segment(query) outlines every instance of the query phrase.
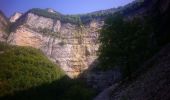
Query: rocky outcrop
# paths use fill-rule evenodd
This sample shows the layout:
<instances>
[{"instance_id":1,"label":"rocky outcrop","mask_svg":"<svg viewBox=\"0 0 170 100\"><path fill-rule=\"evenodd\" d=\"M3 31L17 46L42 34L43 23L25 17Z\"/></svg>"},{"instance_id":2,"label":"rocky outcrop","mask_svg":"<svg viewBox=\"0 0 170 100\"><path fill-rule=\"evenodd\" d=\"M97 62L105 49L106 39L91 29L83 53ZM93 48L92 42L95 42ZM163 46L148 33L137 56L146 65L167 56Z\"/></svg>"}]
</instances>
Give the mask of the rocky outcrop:
<instances>
[{"instance_id":1,"label":"rocky outcrop","mask_svg":"<svg viewBox=\"0 0 170 100\"><path fill-rule=\"evenodd\" d=\"M170 98L169 92L170 90L170 77L169 79L170 73L170 61L169 63L170 55L170 45L168 45L162 49L157 55L152 58L150 62L145 65L145 67L150 68L147 72L143 74L135 80L129 84L128 83L130 82L125 82L122 84L115 84L112 86L106 89L95 98L94 100L169 100Z\"/></svg>"},{"instance_id":2,"label":"rocky outcrop","mask_svg":"<svg viewBox=\"0 0 170 100\"><path fill-rule=\"evenodd\" d=\"M12 23L16 22L16 20L18 20L22 15L22 13L17 12L15 13L11 16L9 21Z\"/></svg>"},{"instance_id":3,"label":"rocky outcrop","mask_svg":"<svg viewBox=\"0 0 170 100\"><path fill-rule=\"evenodd\" d=\"M56 13L55 10L51 9L52 8L47 8L47 11L51 13Z\"/></svg>"},{"instance_id":4,"label":"rocky outcrop","mask_svg":"<svg viewBox=\"0 0 170 100\"><path fill-rule=\"evenodd\" d=\"M99 45L97 40L98 36L98 31L101 27L103 25L103 21L99 20L93 20L89 23L85 25L78 25L70 23L65 23L58 20L47 18L31 13L27 13L24 17L20 18L16 24L19 23L15 31L11 32L11 33L8 39L8 43L15 45L24 46L29 46L37 48L42 50L48 57L50 59L54 62L60 65L63 70L71 77L75 77L88 68L91 64L97 57L96 55L96 51L98 50Z\"/></svg>"},{"instance_id":5,"label":"rocky outcrop","mask_svg":"<svg viewBox=\"0 0 170 100\"><path fill-rule=\"evenodd\" d=\"M9 24L7 20L7 19L4 14L0 11L0 41L3 42L1 41L6 41L7 35L7 29Z\"/></svg>"}]
</instances>

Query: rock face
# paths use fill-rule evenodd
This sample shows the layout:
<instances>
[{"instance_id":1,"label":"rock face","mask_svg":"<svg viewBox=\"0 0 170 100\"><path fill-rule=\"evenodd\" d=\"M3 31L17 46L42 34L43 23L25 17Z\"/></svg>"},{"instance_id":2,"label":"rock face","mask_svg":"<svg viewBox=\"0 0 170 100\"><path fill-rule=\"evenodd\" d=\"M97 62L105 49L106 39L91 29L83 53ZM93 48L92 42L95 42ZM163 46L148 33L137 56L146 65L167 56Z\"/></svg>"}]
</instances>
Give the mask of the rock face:
<instances>
[{"instance_id":1,"label":"rock face","mask_svg":"<svg viewBox=\"0 0 170 100\"><path fill-rule=\"evenodd\" d=\"M89 67L96 59L97 58L96 53L98 49L99 45L98 41L98 30L103 26L104 22L104 18L107 16L114 13L120 10L115 10L115 9L108 11L106 9L106 11L108 15L103 15L104 17L100 16L99 17L91 18L96 15L91 14L91 16L90 17L84 16L84 20L87 20L85 24L84 25L71 23L67 22L69 20L68 19L64 21L62 20L58 20L54 18L49 18L50 14L47 14L50 13L54 15L55 11L51 9L46 9L48 13L45 13L39 9L39 13L43 13L42 15L46 15L46 17L44 17L34 13L28 11L27 13L22 16L20 16L22 15L17 13L12 17L11 18L11 22L15 22L16 26L17 26L15 31L11 32L11 33L8 39L8 43L15 45L24 46L31 46L40 49L54 62L60 65L65 72L71 77L74 77L78 75ZM99 14L96 13L98 15L101 15L100 11ZM56 17L58 13L56 15L51 17ZM72 17L69 17L72 19L73 15ZM64 17L66 16L61 16Z\"/></svg>"},{"instance_id":2,"label":"rock face","mask_svg":"<svg viewBox=\"0 0 170 100\"><path fill-rule=\"evenodd\" d=\"M8 43L15 45L24 46L29 46L37 48L42 50L48 57L50 59L54 62L60 65L63 70L71 77L75 77L88 68L91 64L97 57L96 55L96 51L98 50L99 45L97 41L98 35L98 31L104 23L100 20L94 20L89 23L85 25L81 25L81 26L69 23L64 23L59 20L56 20L39 16L35 14L31 13L27 13L25 17L20 18L20 20L16 23L21 23L17 26L16 30L11 33L8 39Z\"/></svg>"},{"instance_id":3,"label":"rock face","mask_svg":"<svg viewBox=\"0 0 170 100\"><path fill-rule=\"evenodd\" d=\"M169 94L170 88L170 77L169 79L170 73L170 61L169 63L170 57L170 43L169 39L170 35L169 21L170 13L169 14L170 8L170 1L168 0L144 0L148 6L143 6L149 13L153 14L158 17L157 23L158 22L160 23L158 27L162 29L161 30L158 34L159 39L164 40L165 40L163 44L168 43L165 47L161 47L163 48L160 52L147 62L145 64L142 68L145 69L140 76L135 78L133 81L129 82L125 81L126 82L120 82L116 84L111 84L113 85L108 88L107 88L97 96L94 100L170 100L170 92Z\"/></svg>"},{"instance_id":4,"label":"rock face","mask_svg":"<svg viewBox=\"0 0 170 100\"><path fill-rule=\"evenodd\" d=\"M6 41L7 36L6 31L9 23L8 23L7 19L1 11L0 12L0 41L3 42L1 41Z\"/></svg>"},{"instance_id":5,"label":"rock face","mask_svg":"<svg viewBox=\"0 0 170 100\"><path fill-rule=\"evenodd\" d=\"M90 86L98 91L101 91L105 89L106 88L107 88L113 84L119 81L120 81L121 77L121 74L119 70L113 69L115 70L101 71L96 71L86 74L86 82L88 85L89 86Z\"/></svg>"},{"instance_id":6,"label":"rock face","mask_svg":"<svg viewBox=\"0 0 170 100\"><path fill-rule=\"evenodd\" d=\"M16 12L15 14L10 17L10 22L13 23L17 21L15 20L18 20L22 15L22 13Z\"/></svg>"},{"instance_id":7,"label":"rock face","mask_svg":"<svg viewBox=\"0 0 170 100\"><path fill-rule=\"evenodd\" d=\"M55 10L51 9L52 8L47 8L47 11L51 13L55 13Z\"/></svg>"},{"instance_id":8,"label":"rock face","mask_svg":"<svg viewBox=\"0 0 170 100\"><path fill-rule=\"evenodd\" d=\"M133 81L128 83L128 82L114 84L110 87L106 89L97 96L94 100L170 100L170 94L169 96L170 86L170 77L169 79L170 73L170 61L169 63L170 55L170 44L169 44L166 46L156 55L149 61L145 64L144 68L149 68L146 72L146 73L140 75L137 79Z\"/></svg>"}]
</instances>

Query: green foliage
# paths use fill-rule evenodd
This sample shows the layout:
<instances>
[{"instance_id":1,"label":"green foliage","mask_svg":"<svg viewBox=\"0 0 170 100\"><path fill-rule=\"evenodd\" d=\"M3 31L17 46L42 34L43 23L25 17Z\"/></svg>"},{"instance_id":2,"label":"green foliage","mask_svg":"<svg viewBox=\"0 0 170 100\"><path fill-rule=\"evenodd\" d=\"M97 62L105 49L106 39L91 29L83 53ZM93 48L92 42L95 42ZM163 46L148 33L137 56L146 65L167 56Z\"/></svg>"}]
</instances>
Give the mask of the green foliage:
<instances>
[{"instance_id":1,"label":"green foliage","mask_svg":"<svg viewBox=\"0 0 170 100\"><path fill-rule=\"evenodd\" d=\"M46 10L41 9L37 8L33 8L35 9L30 9L32 10L28 11L28 13L30 12L44 17L51 18L57 20L61 20L63 22L76 24L80 25L90 22L91 20L101 18L99 19L105 18L111 15L118 10L114 8L112 9L102 11L92 12L94 13L82 14L78 15L80 14L74 15L64 15L60 13L56 12L57 13L51 13Z\"/></svg>"},{"instance_id":2,"label":"green foliage","mask_svg":"<svg viewBox=\"0 0 170 100\"><path fill-rule=\"evenodd\" d=\"M62 70L57 67L52 63L38 50L28 47L5 46L5 45L1 43L0 48L1 52L0 57L1 64L0 62L0 96L3 96L7 94L12 94L16 91L18 91L25 90L29 88L38 86L45 83L49 83L55 80L57 80L64 76L64 74Z\"/></svg>"},{"instance_id":3,"label":"green foliage","mask_svg":"<svg viewBox=\"0 0 170 100\"><path fill-rule=\"evenodd\" d=\"M96 19L104 19L112 15L116 12L124 13L125 14L129 14L127 13L132 12L139 8L140 8L143 3L144 2L134 1L133 2L125 6L126 7L112 8L107 10L103 10L90 13L85 14L69 15L64 15L60 13L56 12L55 13L51 13L46 10L41 9L37 8L31 9L29 12L42 16L49 18L61 20L63 22L76 24L80 25L88 23L93 20Z\"/></svg>"},{"instance_id":4,"label":"green foliage","mask_svg":"<svg viewBox=\"0 0 170 100\"><path fill-rule=\"evenodd\" d=\"M89 89L83 82L75 80L72 80L65 76L64 72L58 67L49 61L47 57L45 57L43 53L39 50L29 47L25 47L11 46L4 43L0 43L0 62L1 60L0 67L0 99L3 100L40 100L80 100L78 99L87 100L91 100L94 95L94 94L93 90Z\"/></svg>"},{"instance_id":5,"label":"green foliage","mask_svg":"<svg viewBox=\"0 0 170 100\"><path fill-rule=\"evenodd\" d=\"M80 15L80 16L82 23L86 24L87 23L94 19L104 19L110 16L111 16L116 13L122 13L124 15L129 15L127 14L135 12L138 8L139 10L142 5L143 5L143 1L142 0L138 1L140 0L134 0L134 1L125 6L116 8L113 8L105 10L98 11L86 14L84 14Z\"/></svg>"},{"instance_id":6,"label":"green foliage","mask_svg":"<svg viewBox=\"0 0 170 100\"><path fill-rule=\"evenodd\" d=\"M142 63L150 58L156 50L156 47L154 47L154 38L152 37L153 29L151 25L145 20L144 19L134 18L133 20L127 21L123 20L123 17L119 14L114 14L116 15L112 16L105 21L105 26L104 24L103 28L100 33L99 40L101 44L100 48L99 49L99 59L101 63L99 64L102 66L101 69L106 70L114 67L118 67L121 68L125 77L130 77L134 71L135 72L142 64Z\"/></svg>"},{"instance_id":7,"label":"green foliage","mask_svg":"<svg viewBox=\"0 0 170 100\"><path fill-rule=\"evenodd\" d=\"M46 10L41 9L37 8L33 8L35 9L32 9L28 12L32 13L36 13L35 14L43 16L48 18L57 19L61 19L61 14L56 12L57 13L51 13Z\"/></svg>"},{"instance_id":8,"label":"green foliage","mask_svg":"<svg viewBox=\"0 0 170 100\"><path fill-rule=\"evenodd\" d=\"M87 24L85 23L89 23L91 20L98 19L103 19L107 17L108 17L113 14L117 11L119 11L117 9L113 8L111 9L98 11L86 14L84 14L80 15L80 16L82 23Z\"/></svg>"},{"instance_id":9,"label":"green foliage","mask_svg":"<svg viewBox=\"0 0 170 100\"><path fill-rule=\"evenodd\" d=\"M77 15L63 15L57 12L53 13L47 12L49 11L37 8L33 8L35 9L31 9L29 12L39 15L44 17L51 18L57 20L62 20L60 21L70 23L77 24L81 24L81 20L79 16Z\"/></svg>"},{"instance_id":10,"label":"green foliage","mask_svg":"<svg viewBox=\"0 0 170 100\"><path fill-rule=\"evenodd\" d=\"M1 42L0 43L0 51L2 52L10 48L10 46L5 43Z\"/></svg>"}]
</instances>

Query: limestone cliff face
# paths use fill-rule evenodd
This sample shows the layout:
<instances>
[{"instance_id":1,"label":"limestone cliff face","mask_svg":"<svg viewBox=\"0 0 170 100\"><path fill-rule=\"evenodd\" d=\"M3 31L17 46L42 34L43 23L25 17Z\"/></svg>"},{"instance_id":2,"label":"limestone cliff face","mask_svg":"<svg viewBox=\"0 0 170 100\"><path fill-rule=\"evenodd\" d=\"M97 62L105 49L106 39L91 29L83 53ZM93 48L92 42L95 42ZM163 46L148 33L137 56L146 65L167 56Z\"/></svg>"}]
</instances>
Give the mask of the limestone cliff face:
<instances>
[{"instance_id":1,"label":"limestone cliff face","mask_svg":"<svg viewBox=\"0 0 170 100\"><path fill-rule=\"evenodd\" d=\"M11 33L8 39L8 43L15 45L24 46L29 46L37 48L42 50L48 57L50 59L54 62L60 65L63 70L71 77L75 77L88 68L97 57L96 55L96 51L98 50L99 45L97 40L98 36L98 31L104 23L100 20L94 20L89 23L85 25L77 25L69 23L64 23L59 20L56 20L48 18L43 17L32 13L28 13L25 17L20 18L20 20L16 23L20 23L17 27L15 31L11 32Z\"/></svg>"},{"instance_id":2,"label":"limestone cliff face","mask_svg":"<svg viewBox=\"0 0 170 100\"><path fill-rule=\"evenodd\" d=\"M17 21L15 20L18 20L22 15L22 13L16 12L15 14L10 17L10 22L13 23Z\"/></svg>"},{"instance_id":3,"label":"limestone cliff face","mask_svg":"<svg viewBox=\"0 0 170 100\"><path fill-rule=\"evenodd\" d=\"M6 18L2 12L0 12L0 41L3 42L1 41L6 41L7 36L6 31L9 23L8 22Z\"/></svg>"}]
</instances>

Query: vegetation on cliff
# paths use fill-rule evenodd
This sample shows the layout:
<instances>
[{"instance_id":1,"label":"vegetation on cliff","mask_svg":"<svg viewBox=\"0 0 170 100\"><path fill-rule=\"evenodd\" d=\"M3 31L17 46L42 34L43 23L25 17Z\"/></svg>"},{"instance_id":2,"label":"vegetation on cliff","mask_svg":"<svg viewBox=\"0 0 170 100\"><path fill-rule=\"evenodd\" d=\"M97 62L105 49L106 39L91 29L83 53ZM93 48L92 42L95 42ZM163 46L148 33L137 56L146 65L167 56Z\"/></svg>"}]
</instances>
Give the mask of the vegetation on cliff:
<instances>
[{"instance_id":1,"label":"vegetation on cliff","mask_svg":"<svg viewBox=\"0 0 170 100\"><path fill-rule=\"evenodd\" d=\"M49 18L61 20L63 22L77 24L79 25L88 23L93 20L102 19L104 19L112 15L116 12L119 12L125 14L125 15L129 13L129 12L133 12L140 8L143 2L141 1L140 1L136 0L138 1L133 1L133 2L125 6L126 7L112 8L107 10L103 10L90 13L85 14L69 15L64 15L58 12L52 13L45 9L44 11L44 9L34 8L28 11L29 12L42 16Z\"/></svg>"},{"instance_id":2,"label":"vegetation on cliff","mask_svg":"<svg viewBox=\"0 0 170 100\"><path fill-rule=\"evenodd\" d=\"M101 45L99 49L99 57L100 63L102 67L101 68L105 70L116 67L121 68L124 76L127 77L131 77L132 73L136 71L141 65L143 63L149 59L154 54L157 49L155 42L156 40L153 34L154 32L152 25L145 18L141 19L139 18L135 18L132 20L124 20L122 16L119 14L114 14L116 15L110 17L106 20L102 30L99 32L101 33L99 38Z\"/></svg>"},{"instance_id":3,"label":"vegetation on cliff","mask_svg":"<svg viewBox=\"0 0 170 100\"><path fill-rule=\"evenodd\" d=\"M0 99L3 100L9 99L26 100L35 100L39 99L44 100L57 100L55 99L62 100L91 100L91 99L94 94L94 92L86 87L83 83L76 80L72 80L65 76L64 72L57 66L49 61L47 57L45 57L43 53L39 50L30 47L26 47L10 46L6 44L2 43L0 45L0 62L1 60L0 67Z\"/></svg>"},{"instance_id":4,"label":"vegetation on cliff","mask_svg":"<svg viewBox=\"0 0 170 100\"><path fill-rule=\"evenodd\" d=\"M45 83L49 83L55 80L57 80L64 76L64 72L58 67L49 61L47 57L46 57L38 50L28 47L23 47L9 46L2 44L0 46L1 55L0 53L0 62L1 60L0 67L0 91L0 96L3 96L9 93L12 94L16 91L19 91L24 90L29 88L38 86Z\"/></svg>"},{"instance_id":5,"label":"vegetation on cliff","mask_svg":"<svg viewBox=\"0 0 170 100\"><path fill-rule=\"evenodd\" d=\"M29 10L28 13L33 13L38 15L41 16L53 19L57 20L61 20L59 21L64 22L76 24L81 24L81 21L79 16L77 15L63 15L57 12L53 13L47 11L47 10L36 8Z\"/></svg>"}]
</instances>

